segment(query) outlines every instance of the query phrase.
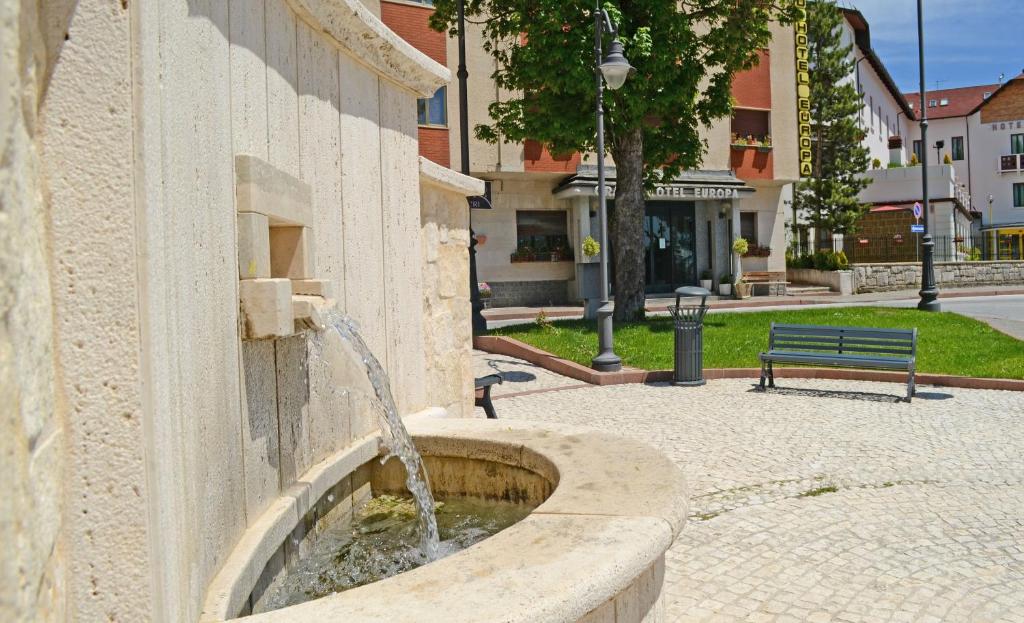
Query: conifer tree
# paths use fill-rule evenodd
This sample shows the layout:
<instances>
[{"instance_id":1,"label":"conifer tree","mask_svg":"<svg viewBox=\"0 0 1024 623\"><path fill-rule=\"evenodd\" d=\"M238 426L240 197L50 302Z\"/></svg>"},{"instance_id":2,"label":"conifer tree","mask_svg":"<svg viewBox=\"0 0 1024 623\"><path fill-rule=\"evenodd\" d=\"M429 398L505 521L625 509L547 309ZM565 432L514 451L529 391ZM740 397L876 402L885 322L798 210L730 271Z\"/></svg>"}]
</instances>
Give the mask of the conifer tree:
<instances>
[{"instance_id":1,"label":"conifer tree","mask_svg":"<svg viewBox=\"0 0 1024 623\"><path fill-rule=\"evenodd\" d=\"M869 150L861 144L865 133L861 126L859 114L863 105L863 98L857 91L853 78L854 64L851 53L852 45L843 45L841 35L842 12L832 0L812 0L807 3L808 48L813 174L796 185L794 204L810 225L822 232L853 233L860 218L869 206L860 202L857 194L871 182L862 175L870 165Z\"/></svg>"}]
</instances>

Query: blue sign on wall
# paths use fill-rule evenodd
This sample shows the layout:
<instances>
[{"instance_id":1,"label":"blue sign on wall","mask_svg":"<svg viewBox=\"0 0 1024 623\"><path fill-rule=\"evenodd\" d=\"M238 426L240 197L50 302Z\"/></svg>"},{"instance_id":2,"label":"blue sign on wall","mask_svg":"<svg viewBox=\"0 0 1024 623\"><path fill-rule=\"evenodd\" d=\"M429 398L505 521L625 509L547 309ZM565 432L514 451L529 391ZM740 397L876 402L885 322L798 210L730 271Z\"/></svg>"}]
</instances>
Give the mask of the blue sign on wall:
<instances>
[{"instance_id":1,"label":"blue sign on wall","mask_svg":"<svg viewBox=\"0 0 1024 623\"><path fill-rule=\"evenodd\" d=\"M910 227L911 233L924 233L924 225L920 224L912 224Z\"/></svg>"}]
</instances>

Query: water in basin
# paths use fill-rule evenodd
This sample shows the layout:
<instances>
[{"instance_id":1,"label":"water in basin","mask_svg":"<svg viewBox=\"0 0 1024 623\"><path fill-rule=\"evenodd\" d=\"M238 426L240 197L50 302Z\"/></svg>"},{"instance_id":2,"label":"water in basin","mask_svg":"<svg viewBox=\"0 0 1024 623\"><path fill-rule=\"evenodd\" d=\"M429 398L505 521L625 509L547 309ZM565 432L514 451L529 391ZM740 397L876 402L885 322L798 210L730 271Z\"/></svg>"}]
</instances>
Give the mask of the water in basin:
<instances>
[{"instance_id":1,"label":"water in basin","mask_svg":"<svg viewBox=\"0 0 1024 623\"><path fill-rule=\"evenodd\" d=\"M339 522L319 535L310 552L295 567L268 587L253 613L267 612L353 588L408 571L429 562L420 547L420 526L417 509L412 499L381 496L370 501L358 512L352 521ZM443 557L465 549L526 517L532 509L530 505L468 497L453 497L436 504L436 516L439 535L438 556Z\"/></svg>"}]
</instances>

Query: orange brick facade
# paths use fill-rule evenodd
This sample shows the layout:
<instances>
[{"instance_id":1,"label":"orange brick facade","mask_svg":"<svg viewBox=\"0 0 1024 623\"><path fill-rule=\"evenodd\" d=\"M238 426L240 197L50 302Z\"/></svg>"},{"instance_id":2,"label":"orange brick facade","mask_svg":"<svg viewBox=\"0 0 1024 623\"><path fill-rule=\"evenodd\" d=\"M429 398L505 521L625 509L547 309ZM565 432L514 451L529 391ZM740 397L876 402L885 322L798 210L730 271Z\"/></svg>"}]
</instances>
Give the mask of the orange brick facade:
<instances>
[{"instance_id":1,"label":"orange brick facade","mask_svg":"<svg viewBox=\"0 0 1024 623\"><path fill-rule=\"evenodd\" d=\"M771 151L762 151L752 147L731 148L730 161L730 166L739 178L745 180L768 180L773 179L773 155Z\"/></svg>"},{"instance_id":2,"label":"orange brick facade","mask_svg":"<svg viewBox=\"0 0 1024 623\"><path fill-rule=\"evenodd\" d=\"M758 53L759 61L755 67L749 70L737 73L734 77L732 88L732 92L737 107L770 110L772 106L771 93L771 72L770 65L771 59L767 50L763 50Z\"/></svg>"},{"instance_id":3,"label":"orange brick facade","mask_svg":"<svg viewBox=\"0 0 1024 623\"><path fill-rule=\"evenodd\" d=\"M429 18L433 12L433 8L428 6L417 6L383 0L381 4L381 16L383 23L417 49L442 65L447 66L447 37L445 33L435 31L429 27ZM445 128L421 126L418 130L420 155L446 167L450 167L450 143L449 130Z\"/></svg>"},{"instance_id":4,"label":"orange brick facade","mask_svg":"<svg viewBox=\"0 0 1024 623\"><path fill-rule=\"evenodd\" d=\"M428 6L417 6L408 4L391 2L384 0L381 4L381 16L383 23L417 49L442 65L447 66L447 47L446 34L432 30L429 26L429 19L433 12L433 8Z\"/></svg>"},{"instance_id":5,"label":"orange brick facade","mask_svg":"<svg viewBox=\"0 0 1024 623\"><path fill-rule=\"evenodd\" d=\"M449 130L445 128L429 127L422 126L418 128L419 148L420 155L432 161L445 167L450 167L450 153Z\"/></svg>"},{"instance_id":6,"label":"orange brick facade","mask_svg":"<svg viewBox=\"0 0 1024 623\"><path fill-rule=\"evenodd\" d=\"M998 91L981 109L981 123L987 123L1024 119L1024 79L1018 78Z\"/></svg>"},{"instance_id":7,"label":"orange brick facade","mask_svg":"<svg viewBox=\"0 0 1024 623\"><path fill-rule=\"evenodd\" d=\"M577 168L581 161L581 155L577 153L566 155L553 156L542 144L534 140L526 140L524 147L524 169L528 172L547 172L572 174L576 172Z\"/></svg>"}]
</instances>

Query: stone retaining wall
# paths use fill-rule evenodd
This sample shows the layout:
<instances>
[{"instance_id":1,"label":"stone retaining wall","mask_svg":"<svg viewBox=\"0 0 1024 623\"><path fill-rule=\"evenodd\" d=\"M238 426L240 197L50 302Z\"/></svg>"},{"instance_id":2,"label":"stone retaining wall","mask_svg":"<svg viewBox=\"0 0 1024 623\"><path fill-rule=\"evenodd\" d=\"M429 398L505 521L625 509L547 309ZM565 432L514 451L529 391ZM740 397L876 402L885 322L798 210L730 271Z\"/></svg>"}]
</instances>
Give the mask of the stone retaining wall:
<instances>
[{"instance_id":1,"label":"stone retaining wall","mask_svg":"<svg viewBox=\"0 0 1024 623\"><path fill-rule=\"evenodd\" d=\"M568 304L568 282L563 280L547 280L543 281L518 281L488 282L493 292L489 307L531 306L540 306L563 305Z\"/></svg>"},{"instance_id":2,"label":"stone retaining wall","mask_svg":"<svg viewBox=\"0 0 1024 623\"><path fill-rule=\"evenodd\" d=\"M935 264L935 274L938 285L961 287L985 285L1001 285L1024 284L1024 261L996 261L992 262L944 262ZM863 293L898 290L916 287L921 284L921 264L917 263L853 264L855 293Z\"/></svg>"}]
</instances>

